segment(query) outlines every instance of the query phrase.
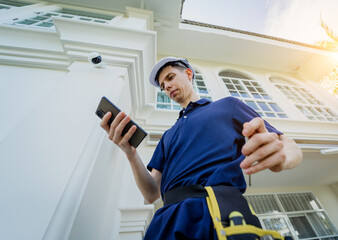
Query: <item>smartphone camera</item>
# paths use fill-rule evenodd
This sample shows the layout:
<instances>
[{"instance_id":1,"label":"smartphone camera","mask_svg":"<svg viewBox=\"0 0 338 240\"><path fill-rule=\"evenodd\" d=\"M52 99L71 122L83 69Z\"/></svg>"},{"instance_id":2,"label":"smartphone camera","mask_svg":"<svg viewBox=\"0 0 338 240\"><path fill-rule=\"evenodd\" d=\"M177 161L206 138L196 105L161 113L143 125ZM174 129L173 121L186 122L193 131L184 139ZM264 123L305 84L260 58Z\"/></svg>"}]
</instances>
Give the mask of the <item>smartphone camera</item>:
<instances>
[{"instance_id":1,"label":"smartphone camera","mask_svg":"<svg viewBox=\"0 0 338 240\"><path fill-rule=\"evenodd\" d=\"M100 110L97 110L97 114L101 119L104 115L104 112Z\"/></svg>"}]
</instances>

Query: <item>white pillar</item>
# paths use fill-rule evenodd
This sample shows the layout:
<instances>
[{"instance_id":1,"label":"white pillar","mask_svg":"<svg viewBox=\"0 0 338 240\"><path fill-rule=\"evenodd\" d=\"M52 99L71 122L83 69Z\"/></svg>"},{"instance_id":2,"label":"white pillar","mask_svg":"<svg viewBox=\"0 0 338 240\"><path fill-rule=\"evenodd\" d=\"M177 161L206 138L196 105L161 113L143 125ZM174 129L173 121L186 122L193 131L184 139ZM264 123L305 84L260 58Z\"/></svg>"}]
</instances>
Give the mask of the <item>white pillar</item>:
<instances>
[{"instance_id":1,"label":"white pillar","mask_svg":"<svg viewBox=\"0 0 338 240\"><path fill-rule=\"evenodd\" d=\"M99 127L99 119L94 113L101 97L105 96L117 103L123 89L126 70L110 66L103 69L97 69L88 63L76 62L71 65L67 80L67 84L60 90L57 98L63 103L62 105L65 109L64 113L67 120L64 127L70 129L71 132L65 133L67 138L63 140L70 147L68 151L73 151L72 146L78 146L77 156L67 161L71 168L69 180L66 182L66 186L45 234L43 239L68 239L70 233L72 229L74 221L78 213L79 208L90 178L102 144L107 134Z\"/></svg>"}]
</instances>

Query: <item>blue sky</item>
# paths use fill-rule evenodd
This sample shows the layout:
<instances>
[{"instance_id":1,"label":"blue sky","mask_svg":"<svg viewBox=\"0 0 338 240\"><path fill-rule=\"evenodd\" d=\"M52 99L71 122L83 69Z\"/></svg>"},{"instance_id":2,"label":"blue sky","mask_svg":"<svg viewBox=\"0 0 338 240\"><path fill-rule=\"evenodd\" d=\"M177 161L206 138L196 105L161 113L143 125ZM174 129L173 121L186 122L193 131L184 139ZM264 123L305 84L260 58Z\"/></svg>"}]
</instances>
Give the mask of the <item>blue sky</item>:
<instances>
[{"instance_id":1,"label":"blue sky","mask_svg":"<svg viewBox=\"0 0 338 240\"><path fill-rule=\"evenodd\" d=\"M338 0L185 0L182 13L182 18L211 24L244 30L306 43L313 44L317 41L328 39L324 31L320 26L320 13L325 22L333 29L337 36L338 32Z\"/></svg>"}]
</instances>

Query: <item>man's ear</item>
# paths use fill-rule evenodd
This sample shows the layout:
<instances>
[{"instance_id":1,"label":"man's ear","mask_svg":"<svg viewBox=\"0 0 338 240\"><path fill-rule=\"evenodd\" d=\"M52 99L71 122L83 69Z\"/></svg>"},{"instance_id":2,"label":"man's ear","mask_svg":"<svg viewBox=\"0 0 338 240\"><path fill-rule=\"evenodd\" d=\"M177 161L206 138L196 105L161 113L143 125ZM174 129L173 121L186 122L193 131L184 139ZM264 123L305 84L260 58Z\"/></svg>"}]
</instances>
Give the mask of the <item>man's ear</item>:
<instances>
[{"instance_id":1,"label":"man's ear","mask_svg":"<svg viewBox=\"0 0 338 240\"><path fill-rule=\"evenodd\" d=\"M191 69L190 68L187 68L186 70L185 68L185 72L188 76L189 80L192 80L193 76L193 73Z\"/></svg>"}]
</instances>

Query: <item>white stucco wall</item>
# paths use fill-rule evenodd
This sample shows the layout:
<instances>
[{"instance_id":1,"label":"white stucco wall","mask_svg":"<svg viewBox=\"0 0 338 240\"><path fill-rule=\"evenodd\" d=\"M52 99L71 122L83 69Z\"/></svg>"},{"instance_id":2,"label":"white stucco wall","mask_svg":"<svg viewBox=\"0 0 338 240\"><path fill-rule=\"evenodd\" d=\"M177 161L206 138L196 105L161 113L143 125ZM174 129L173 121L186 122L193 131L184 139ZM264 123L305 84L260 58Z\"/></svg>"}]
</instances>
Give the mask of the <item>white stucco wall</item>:
<instances>
[{"instance_id":1,"label":"white stucco wall","mask_svg":"<svg viewBox=\"0 0 338 240\"><path fill-rule=\"evenodd\" d=\"M62 186L58 180L63 177L62 164L65 160L61 158L62 152L57 151L63 148L58 143L61 136L55 133L55 129L60 129L54 125L56 120L55 111L51 108L56 105L42 105L53 100L54 93L58 85L66 83L66 72L42 69L4 66L0 66L1 77L0 82L0 107L1 111L0 138L0 153L1 157L0 178L0 188L3 196L0 201L0 206L2 214L0 221L1 228L0 233L2 239L32 239L41 237L52 214ZM49 191L50 188L55 188L55 191ZM19 225L20 231L16 230Z\"/></svg>"},{"instance_id":2,"label":"white stucco wall","mask_svg":"<svg viewBox=\"0 0 338 240\"><path fill-rule=\"evenodd\" d=\"M96 159L95 153L100 145L100 137L104 135L102 130L98 127L99 119L94 114L101 96L106 96L117 101L122 91L124 80L120 78L121 72L127 73L121 68L108 67L104 69L95 69L88 63L75 63L69 68L69 72L48 70L1 66L3 75L1 79L1 109L6 117L1 122L1 175L0 188L5 198L1 198L1 236L5 239L42 239L51 220L64 194L65 187L70 185L78 171L90 170ZM86 168L78 170L79 162L87 162ZM78 185L72 190L81 192ZM77 177L83 181L89 177ZM99 73L100 78L96 78Z\"/></svg>"}]
</instances>

